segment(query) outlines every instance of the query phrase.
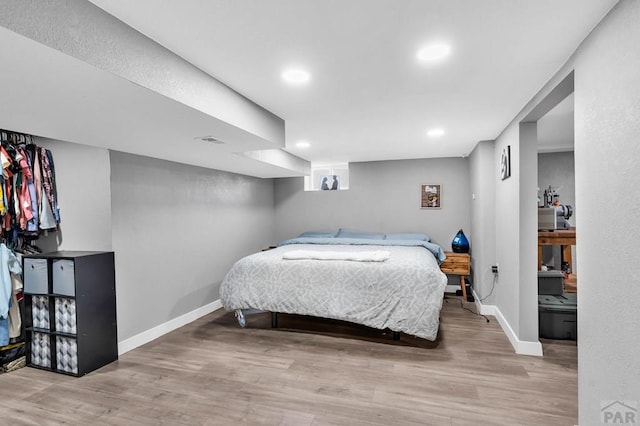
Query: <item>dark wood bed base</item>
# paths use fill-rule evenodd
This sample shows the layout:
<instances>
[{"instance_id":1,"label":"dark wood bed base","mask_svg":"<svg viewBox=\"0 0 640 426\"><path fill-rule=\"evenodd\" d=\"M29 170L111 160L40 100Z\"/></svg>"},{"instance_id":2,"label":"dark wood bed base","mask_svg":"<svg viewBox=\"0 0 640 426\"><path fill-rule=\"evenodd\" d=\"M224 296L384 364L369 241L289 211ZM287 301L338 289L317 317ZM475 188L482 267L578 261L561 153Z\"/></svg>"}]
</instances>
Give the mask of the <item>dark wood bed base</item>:
<instances>
[{"instance_id":1,"label":"dark wood bed base","mask_svg":"<svg viewBox=\"0 0 640 426\"><path fill-rule=\"evenodd\" d=\"M271 327L273 328L277 328L278 326L278 313L276 312L271 312ZM392 331L393 336L393 340L396 341L400 340L400 332L394 331Z\"/></svg>"}]
</instances>

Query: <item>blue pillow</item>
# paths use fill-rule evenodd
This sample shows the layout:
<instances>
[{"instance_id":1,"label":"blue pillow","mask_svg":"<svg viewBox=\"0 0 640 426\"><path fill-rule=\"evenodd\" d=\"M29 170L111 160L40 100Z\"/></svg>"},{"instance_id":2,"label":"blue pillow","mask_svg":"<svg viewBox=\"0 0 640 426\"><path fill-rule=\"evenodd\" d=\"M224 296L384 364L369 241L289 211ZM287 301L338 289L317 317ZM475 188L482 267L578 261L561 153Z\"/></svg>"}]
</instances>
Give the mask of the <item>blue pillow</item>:
<instances>
[{"instance_id":1,"label":"blue pillow","mask_svg":"<svg viewBox=\"0 0 640 426\"><path fill-rule=\"evenodd\" d=\"M420 233L392 233L386 235L386 240L411 240L430 241L430 237L428 235Z\"/></svg>"},{"instance_id":2,"label":"blue pillow","mask_svg":"<svg viewBox=\"0 0 640 426\"><path fill-rule=\"evenodd\" d=\"M322 231L307 231L299 235L299 238L333 238L336 236L336 232Z\"/></svg>"},{"instance_id":3,"label":"blue pillow","mask_svg":"<svg viewBox=\"0 0 640 426\"><path fill-rule=\"evenodd\" d=\"M383 240L385 237L385 235L380 233L366 232L354 231L346 229L340 229L336 237L339 238L351 238L368 239Z\"/></svg>"}]
</instances>

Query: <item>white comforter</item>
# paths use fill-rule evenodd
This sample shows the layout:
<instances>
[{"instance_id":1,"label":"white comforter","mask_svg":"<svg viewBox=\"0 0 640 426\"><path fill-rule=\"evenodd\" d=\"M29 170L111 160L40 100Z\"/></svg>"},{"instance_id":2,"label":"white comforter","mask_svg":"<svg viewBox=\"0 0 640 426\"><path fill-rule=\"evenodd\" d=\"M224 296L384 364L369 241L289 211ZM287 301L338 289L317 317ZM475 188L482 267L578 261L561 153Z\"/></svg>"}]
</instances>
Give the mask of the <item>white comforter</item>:
<instances>
[{"instance_id":1,"label":"white comforter","mask_svg":"<svg viewBox=\"0 0 640 426\"><path fill-rule=\"evenodd\" d=\"M222 305L228 310L247 309L251 308L276 312L306 315L343 320L361 324L375 328L402 332L435 341L439 325L439 317L447 278L440 270L433 254L423 247L385 246L329 245L322 246L298 244L281 246L275 249L250 255L236 262L223 281L220 290ZM282 255L293 250L344 252L360 252L380 249L389 252L389 259L377 262L363 262L340 260L316 260L312 259L284 260Z\"/></svg>"}]
</instances>

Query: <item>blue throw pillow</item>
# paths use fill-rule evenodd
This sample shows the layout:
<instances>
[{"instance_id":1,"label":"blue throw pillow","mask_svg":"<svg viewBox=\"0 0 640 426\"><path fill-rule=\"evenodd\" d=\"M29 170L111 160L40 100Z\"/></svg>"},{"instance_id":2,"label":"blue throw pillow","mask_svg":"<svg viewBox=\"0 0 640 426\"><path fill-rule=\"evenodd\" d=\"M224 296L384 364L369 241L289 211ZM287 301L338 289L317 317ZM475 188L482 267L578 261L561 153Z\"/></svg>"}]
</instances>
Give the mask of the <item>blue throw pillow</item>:
<instances>
[{"instance_id":1,"label":"blue throw pillow","mask_svg":"<svg viewBox=\"0 0 640 426\"><path fill-rule=\"evenodd\" d=\"M333 238L336 236L336 232L322 231L307 231L299 235L299 238Z\"/></svg>"},{"instance_id":2,"label":"blue throw pillow","mask_svg":"<svg viewBox=\"0 0 640 426\"><path fill-rule=\"evenodd\" d=\"M430 241L430 237L428 235L421 233L392 233L386 235L386 240L409 240Z\"/></svg>"},{"instance_id":3,"label":"blue throw pillow","mask_svg":"<svg viewBox=\"0 0 640 426\"><path fill-rule=\"evenodd\" d=\"M349 238L364 239L368 239L383 240L385 237L385 235L381 233L354 231L346 229L340 229L336 237L339 238Z\"/></svg>"}]
</instances>

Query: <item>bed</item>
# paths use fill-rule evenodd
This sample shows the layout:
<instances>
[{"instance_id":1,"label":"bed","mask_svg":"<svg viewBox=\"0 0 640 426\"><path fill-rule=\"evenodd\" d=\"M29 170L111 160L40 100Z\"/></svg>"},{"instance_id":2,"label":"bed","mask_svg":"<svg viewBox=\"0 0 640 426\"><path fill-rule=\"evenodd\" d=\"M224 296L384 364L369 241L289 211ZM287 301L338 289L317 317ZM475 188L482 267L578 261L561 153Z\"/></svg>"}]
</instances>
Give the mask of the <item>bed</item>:
<instances>
[{"instance_id":1,"label":"bed","mask_svg":"<svg viewBox=\"0 0 640 426\"><path fill-rule=\"evenodd\" d=\"M221 284L220 294L223 307L241 317L246 309L304 315L348 321L379 329L390 329L396 334L401 332L435 341L439 325L439 318L447 279L438 266L445 258L441 248L425 239L399 238L397 234L383 235L381 239L343 233L336 236L312 235L303 233L301 237L282 242L274 249L253 254L243 258L235 263Z\"/></svg>"}]
</instances>

